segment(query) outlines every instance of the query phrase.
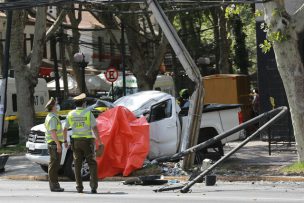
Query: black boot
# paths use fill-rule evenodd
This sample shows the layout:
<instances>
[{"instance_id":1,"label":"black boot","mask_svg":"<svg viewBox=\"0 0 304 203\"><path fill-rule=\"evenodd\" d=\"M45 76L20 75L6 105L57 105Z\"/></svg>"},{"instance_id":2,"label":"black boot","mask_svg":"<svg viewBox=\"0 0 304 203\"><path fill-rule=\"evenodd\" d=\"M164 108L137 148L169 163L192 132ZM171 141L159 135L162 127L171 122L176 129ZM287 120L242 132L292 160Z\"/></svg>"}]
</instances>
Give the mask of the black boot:
<instances>
[{"instance_id":1,"label":"black boot","mask_svg":"<svg viewBox=\"0 0 304 203\"><path fill-rule=\"evenodd\" d=\"M64 190L64 188L56 187L58 188L54 188L50 190L53 192L63 192Z\"/></svg>"},{"instance_id":2,"label":"black boot","mask_svg":"<svg viewBox=\"0 0 304 203\"><path fill-rule=\"evenodd\" d=\"M64 190L64 189L60 187L59 183L50 183L50 190L53 192L63 192Z\"/></svg>"}]
</instances>

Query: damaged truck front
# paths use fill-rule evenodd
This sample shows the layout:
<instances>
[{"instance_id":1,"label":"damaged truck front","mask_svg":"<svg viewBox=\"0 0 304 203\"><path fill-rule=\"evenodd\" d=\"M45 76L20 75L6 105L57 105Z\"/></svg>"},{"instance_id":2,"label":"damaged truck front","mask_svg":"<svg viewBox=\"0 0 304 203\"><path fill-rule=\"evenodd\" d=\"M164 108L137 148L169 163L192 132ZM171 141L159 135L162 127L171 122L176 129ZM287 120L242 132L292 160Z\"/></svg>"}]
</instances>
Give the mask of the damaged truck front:
<instances>
[{"instance_id":1,"label":"damaged truck front","mask_svg":"<svg viewBox=\"0 0 304 203\"><path fill-rule=\"evenodd\" d=\"M175 97L165 93L157 91L145 91L123 97L115 102L115 106L123 106L134 112L137 117L145 115L150 125L150 149L148 159L152 160L160 157L173 155L186 148L185 143L185 127L189 118L188 113L188 109L181 109L176 101ZM198 137L198 144L211 138L240 124L242 120L240 105L236 104L206 104L204 108L200 125L200 129ZM223 146L226 142L240 139L241 134L240 131L223 140L216 143L208 148L211 149L203 149L197 152L195 160L200 162L211 150L215 149L215 153L220 156L223 155Z\"/></svg>"},{"instance_id":2,"label":"damaged truck front","mask_svg":"<svg viewBox=\"0 0 304 203\"><path fill-rule=\"evenodd\" d=\"M145 116L150 125L150 150L147 158L151 160L165 156L170 156L184 149L183 137L185 133L185 126L188 121L188 109L181 109L177 103L176 98L166 93L158 91L143 91L135 94L126 96L121 98L114 103L114 106L123 106L129 109L138 117ZM229 105L212 104L205 105L201 121L198 142L198 144L212 137L236 126L239 124L240 112L241 110L239 105ZM30 160L40 165L46 172L49 159L49 155L47 151L47 145L44 141L45 126L42 124L33 127L27 143L26 144L28 150L26 157ZM74 171L72 154L70 150L63 147L61 163L63 169L60 171L72 179L74 175ZM228 138L214 144L211 148L216 148L218 155L223 155L223 146L226 142L239 139L240 133L232 135ZM203 149L196 153L196 161L202 160L207 153L209 149ZM89 172L87 164L83 163L82 177L89 178ZM97 102L97 106L103 102ZM71 131L68 131L69 136Z\"/></svg>"}]
</instances>

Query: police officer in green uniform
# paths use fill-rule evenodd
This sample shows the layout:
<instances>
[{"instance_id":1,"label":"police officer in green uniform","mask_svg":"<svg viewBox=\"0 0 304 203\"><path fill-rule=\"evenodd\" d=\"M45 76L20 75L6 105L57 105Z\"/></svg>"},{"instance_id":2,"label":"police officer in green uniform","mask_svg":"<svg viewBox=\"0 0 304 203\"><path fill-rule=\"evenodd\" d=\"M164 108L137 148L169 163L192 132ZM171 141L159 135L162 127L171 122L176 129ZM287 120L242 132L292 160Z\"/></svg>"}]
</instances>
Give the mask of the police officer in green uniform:
<instances>
[{"instance_id":1,"label":"police officer in green uniform","mask_svg":"<svg viewBox=\"0 0 304 203\"><path fill-rule=\"evenodd\" d=\"M50 161L48 167L49 182L50 190L53 192L63 192L64 190L65 189L61 188L58 182L58 172L60 165L62 149L62 143L67 141L65 140L63 135L61 122L56 113L57 111L57 104L54 98L52 96L51 98L48 102L45 107L48 112L49 112L47 116L46 117L45 122L44 124L46 129L45 136L46 141L48 144L48 148L50 156Z\"/></svg>"},{"instance_id":2,"label":"police officer in green uniform","mask_svg":"<svg viewBox=\"0 0 304 203\"><path fill-rule=\"evenodd\" d=\"M75 170L76 188L78 193L83 193L83 187L81 175L81 171L82 165L84 158L85 158L89 166L90 172L90 181L91 193L97 193L98 182L97 171L97 165L95 153L95 138L97 139L99 146L103 146L97 130L96 121L90 109L84 108L86 95L83 93L78 96L73 98L75 102L76 109L70 112L67 116L64 128L64 135L66 136L68 127L72 127L72 141L73 139L72 147L75 166Z\"/></svg>"}]
</instances>

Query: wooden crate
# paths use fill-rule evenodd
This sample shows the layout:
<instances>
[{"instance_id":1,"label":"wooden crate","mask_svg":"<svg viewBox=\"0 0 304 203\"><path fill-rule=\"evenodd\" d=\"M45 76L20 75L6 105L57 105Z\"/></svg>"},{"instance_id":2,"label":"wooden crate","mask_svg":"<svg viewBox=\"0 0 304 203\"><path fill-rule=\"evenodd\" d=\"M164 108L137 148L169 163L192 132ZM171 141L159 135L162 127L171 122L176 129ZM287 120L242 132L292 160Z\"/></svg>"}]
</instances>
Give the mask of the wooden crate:
<instances>
[{"instance_id":1,"label":"wooden crate","mask_svg":"<svg viewBox=\"0 0 304 203\"><path fill-rule=\"evenodd\" d=\"M242 109L244 116L245 121L250 118L251 111L250 88L249 80L249 76L245 75L233 74L217 74L203 77L203 82L205 90L204 99L204 104L210 103L233 104L242 104Z\"/></svg>"}]
</instances>

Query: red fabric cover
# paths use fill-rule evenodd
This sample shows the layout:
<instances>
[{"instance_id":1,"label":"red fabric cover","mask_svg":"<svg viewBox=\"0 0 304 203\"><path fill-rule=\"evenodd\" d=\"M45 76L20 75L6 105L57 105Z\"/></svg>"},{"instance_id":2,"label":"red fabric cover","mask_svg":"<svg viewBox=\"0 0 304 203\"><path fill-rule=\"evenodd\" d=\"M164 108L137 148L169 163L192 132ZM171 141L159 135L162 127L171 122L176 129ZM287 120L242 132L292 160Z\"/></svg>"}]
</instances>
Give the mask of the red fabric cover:
<instances>
[{"instance_id":1,"label":"red fabric cover","mask_svg":"<svg viewBox=\"0 0 304 203\"><path fill-rule=\"evenodd\" d=\"M102 178L114 176L119 174L123 174L123 176L128 176L134 170L142 167L143 163L147 156L149 151L149 125L147 122L145 117L136 118L134 114L126 108L121 106L119 106L106 111L97 117L97 123L98 133L105 146L104 154L100 157L97 157L98 171L98 177Z\"/></svg>"}]
</instances>

